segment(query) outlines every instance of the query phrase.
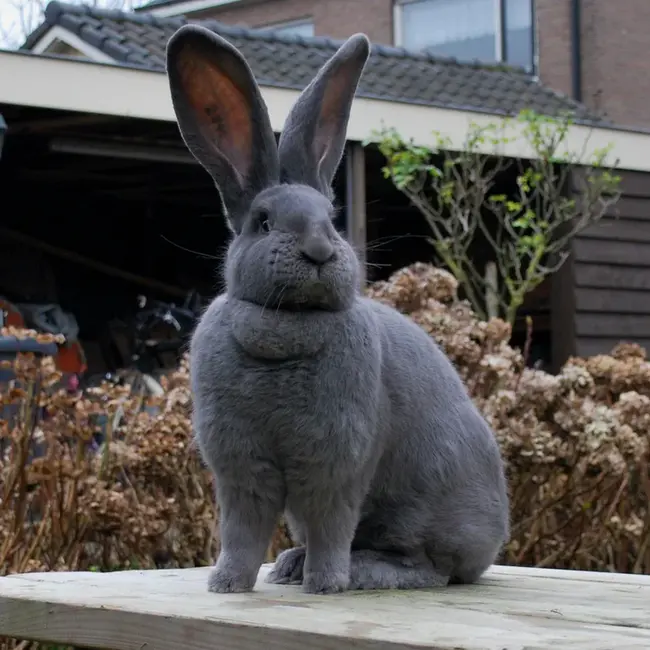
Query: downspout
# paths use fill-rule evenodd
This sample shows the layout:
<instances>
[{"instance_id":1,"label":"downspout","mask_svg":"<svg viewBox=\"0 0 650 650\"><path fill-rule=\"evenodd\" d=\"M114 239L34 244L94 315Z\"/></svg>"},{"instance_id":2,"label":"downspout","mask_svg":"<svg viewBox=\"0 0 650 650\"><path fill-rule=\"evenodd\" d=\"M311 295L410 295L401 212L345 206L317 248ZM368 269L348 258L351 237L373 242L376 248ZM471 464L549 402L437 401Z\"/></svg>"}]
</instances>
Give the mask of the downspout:
<instances>
[{"instance_id":1,"label":"downspout","mask_svg":"<svg viewBox=\"0 0 650 650\"><path fill-rule=\"evenodd\" d=\"M572 42L572 83L573 97L577 102L582 102L582 78L581 55L582 46L581 41L581 0L572 0L572 16L571 20Z\"/></svg>"}]
</instances>

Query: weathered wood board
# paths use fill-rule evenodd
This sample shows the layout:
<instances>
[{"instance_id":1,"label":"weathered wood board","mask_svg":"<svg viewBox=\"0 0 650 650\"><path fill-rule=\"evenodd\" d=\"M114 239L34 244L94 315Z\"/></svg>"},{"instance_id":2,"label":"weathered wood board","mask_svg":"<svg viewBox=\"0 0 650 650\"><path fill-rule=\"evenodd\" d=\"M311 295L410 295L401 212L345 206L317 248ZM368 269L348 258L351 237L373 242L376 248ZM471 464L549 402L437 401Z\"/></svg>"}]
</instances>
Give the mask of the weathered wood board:
<instances>
[{"instance_id":1,"label":"weathered wood board","mask_svg":"<svg viewBox=\"0 0 650 650\"><path fill-rule=\"evenodd\" d=\"M556 650L650 649L650 576L541 570L494 566L477 585L411 592L351 592L334 596L311 596L302 593L299 587L270 586L261 580L270 567L264 566L253 594L217 595L206 592L207 569L89 573L23 574L0 578L0 635L110 650L328 650L348 649L381 650L414 648L514 650L552 648Z\"/></svg>"}]
</instances>

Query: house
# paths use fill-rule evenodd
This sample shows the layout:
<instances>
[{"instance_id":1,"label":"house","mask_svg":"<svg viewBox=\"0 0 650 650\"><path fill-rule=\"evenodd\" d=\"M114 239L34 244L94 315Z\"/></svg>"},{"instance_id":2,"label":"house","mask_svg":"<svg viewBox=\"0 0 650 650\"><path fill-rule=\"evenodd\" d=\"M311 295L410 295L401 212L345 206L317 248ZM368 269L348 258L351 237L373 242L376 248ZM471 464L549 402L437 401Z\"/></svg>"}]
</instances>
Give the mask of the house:
<instances>
[{"instance_id":1,"label":"house","mask_svg":"<svg viewBox=\"0 0 650 650\"><path fill-rule=\"evenodd\" d=\"M32 274L32 294L40 300L73 303L89 339L90 356L101 357L102 327L109 315L129 308L126 288L180 298L192 287L211 295L219 286L213 270L228 237L213 186L182 145L175 123L164 66L164 51L168 38L187 19L143 13L125 13L50 2L44 23L31 35L20 52L0 52L0 111L10 126L0 170L10 209L3 210L0 244L23 247L14 260ZM580 122L569 134L573 148L613 145L623 179L624 196L618 204L619 219L608 218L575 241L573 257L526 309L533 314L542 357L556 366L570 355L607 351L622 338L650 345L650 134L619 127L568 97L546 87L525 71L480 64L466 64L420 52L375 44L350 119L347 150L334 186L342 210L339 224L368 263L369 279L376 279L405 264L432 256L421 215L381 176L382 158L376 148L360 145L374 130L388 124L422 145L435 143L431 131L436 128L451 138L451 147L461 147L470 122L487 124L527 107L552 116L571 109ZM298 93L339 45L332 39L249 29L209 20L202 22L242 50L261 85L274 130L278 133ZM515 141L500 153L515 158L528 155ZM67 278L57 295L52 288L51 274ZM57 260L53 272L47 272L47 257ZM23 291L28 284L22 276L18 284Z\"/></svg>"},{"instance_id":2,"label":"house","mask_svg":"<svg viewBox=\"0 0 650 650\"><path fill-rule=\"evenodd\" d=\"M270 27L288 34L344 38L357 31L364 31L376 43L419 49L465 61L476 59L485 63L500 62L522 67L531 74L539 76L544 84L570 96L620 125L650 128L650 60L647 55L647 35L650 30L650 3L646 0L626 0L622 3L606 0L447 0L152 0L140 9L162 17L185 15L192 18L213 18L231 24L241 23L250 27Z\"/></svg>"}]
</instances>

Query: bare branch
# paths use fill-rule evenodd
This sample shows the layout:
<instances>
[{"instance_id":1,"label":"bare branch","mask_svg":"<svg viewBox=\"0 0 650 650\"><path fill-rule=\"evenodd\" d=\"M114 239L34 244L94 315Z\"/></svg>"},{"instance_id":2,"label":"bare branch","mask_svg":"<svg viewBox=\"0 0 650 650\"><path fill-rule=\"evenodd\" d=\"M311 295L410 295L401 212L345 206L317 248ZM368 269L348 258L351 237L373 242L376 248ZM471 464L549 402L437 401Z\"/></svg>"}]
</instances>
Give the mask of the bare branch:
<instances>
[{"instance_id":1,"label":"bare branch","mask_svg":"<svg viewBox=\"0 0 650 650\"><path fill-rule=\"evenodd\" d=\"M44 11L49 0L4 0L2 10L3 19L0 23L0 47L15 49L19 48L25 41L28 35L32 33L44 20ZM119 9L127 11L132 10L135 3L131 0L84 0L83 4L109 9ZM79 0L69 0L74 4L82 4Z\"/></svg>"},{"instance_id":2,"label":"bare branch","mask_svg":"<svg viewBox=\"0 0 650 650\"><path fill-rule=\"evenodd\" d=\"M491 314L497 301L502 316L512 324L525 297L567 260L572 239L583 230L597 222L619 198L618 179L606 164L607 151L596 151L588 156L589 132L579 151L566 151L571 118L549 119L525 110L519 117L523 136L536 154L531 160L512 160L483 154L483 146L487 141L496 147L506 139L499 140L496 126L484 128L472 127L467 135L463 152L451 152L445 148L448 141L441 137L436 152L406 144L391 129L380 137L379 146L387 161L385 171L426 218L434 237L431 242L442 261L456 277L477 313L483 315L487 308ZM485 239L491 252L490 269L497 269L498 283L494 281L493 272L487 274L490 286L486 288L486 273L475 266L470 249L479 231ZM494 194L495 183L508 168L516 174L517 189L509 196ZM431 159L434 152L442 161L439 166L432 165Z\"/></svg>"}]
</instances>

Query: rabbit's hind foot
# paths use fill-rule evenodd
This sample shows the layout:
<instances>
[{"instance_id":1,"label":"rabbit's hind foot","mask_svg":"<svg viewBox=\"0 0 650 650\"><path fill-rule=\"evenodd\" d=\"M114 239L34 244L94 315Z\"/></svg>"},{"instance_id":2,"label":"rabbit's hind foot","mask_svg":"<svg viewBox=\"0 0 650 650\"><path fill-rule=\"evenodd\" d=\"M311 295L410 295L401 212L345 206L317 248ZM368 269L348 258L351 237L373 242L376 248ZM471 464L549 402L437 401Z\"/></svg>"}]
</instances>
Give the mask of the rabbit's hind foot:
<instances>
[{"instance_id":1,"label":"rabbit's hind foot","mask_svg":"<svg viewBox=\"0 0 650 650\"><path fill-rule=\"evenodd\" d=\"M403 555L367 549L353 551L351 555L351 565L349 590L412 589L443 587L449 583L449 576L440 574L425 554L414 556Z\"/></svg>"},{"instance_id":2,"label":"rabbit's hind foot","mask_svg":"<svg viewBox=\"0 0 650 650\"><path fill-rule=\"evenodd\" d=\"M425 554L416 557L372 550L352 550L349 590L410 589L440 587L446 586L449 582L449 577L439 573ZM288 585L300 585L303 581L303 572L306 553L305 545L285 550L277 558L272 569L265 579L266 583Z\"/></svg>"}]
</instances>

